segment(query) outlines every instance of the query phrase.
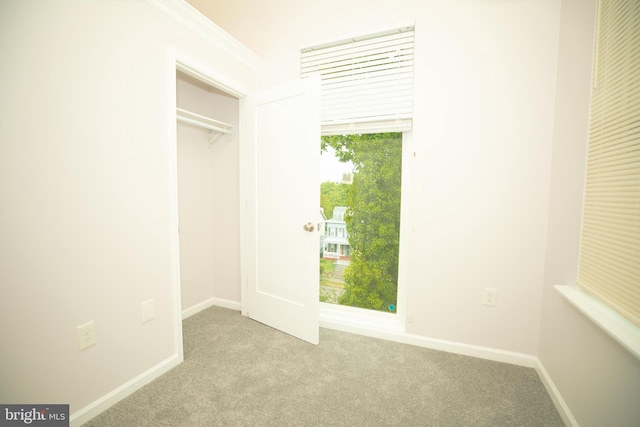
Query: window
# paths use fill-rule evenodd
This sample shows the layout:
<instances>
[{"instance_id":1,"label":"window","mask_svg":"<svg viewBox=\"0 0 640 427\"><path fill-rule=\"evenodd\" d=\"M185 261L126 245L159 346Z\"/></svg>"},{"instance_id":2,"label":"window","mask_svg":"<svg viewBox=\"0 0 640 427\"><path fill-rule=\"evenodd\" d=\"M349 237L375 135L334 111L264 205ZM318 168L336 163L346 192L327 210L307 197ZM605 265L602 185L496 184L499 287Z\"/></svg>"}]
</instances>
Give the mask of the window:
<instances>
[{"instance_id":1,"label":"window","mask_svg":"<svg viewBox=\"0 0 640 427\"><path fill-rule=\"evenodd\" d=\"M599 298L627 319L640 327L640 68L640 3L636 0L600 0L599 5L591 109L588 156L582 236L578 282L581 287Z\"/></svg>"},{"instance_id":2,"label":"window","mask_svg":"<svg viewBox=\"0 0 640 427\"><path fill-rule=\"evenodd\" d=\"M329 179L333 176L334 182L326 181L320 184L322 208L326 211L335 205L332 221L340 221L337 236L340 241L338 255L331 249L323 254L324 261L320 276L320 301L353 307L395 313L398 299L399 252L400 246L401 194L403 139L401 133L323 136L323 166L328 154L333 164L333 157L339 152L337 161L353 171L352 184L339 183L341 170L325 171L322 166L321 175Z\"/></svg>"},{"instance_id":3,"label":"window","mask_svg":"<svg viewBox=\"0 0 640 427\"><path fill-rule=\"evenodd\" d=\"M340 176L321 182L321 205L328 217L343 223L336 237L340 240L336 253L325 253L321 263L320 299L342 305L395 313L398 308L401 183L406 134L412 130L413 91L414 26L407 26L307 48L301 50L301 74L302 78L318 73L321 78L321 119L323 139L321 151L334 150L338 162L343 164Z\"/></svg>"}]
</instances>

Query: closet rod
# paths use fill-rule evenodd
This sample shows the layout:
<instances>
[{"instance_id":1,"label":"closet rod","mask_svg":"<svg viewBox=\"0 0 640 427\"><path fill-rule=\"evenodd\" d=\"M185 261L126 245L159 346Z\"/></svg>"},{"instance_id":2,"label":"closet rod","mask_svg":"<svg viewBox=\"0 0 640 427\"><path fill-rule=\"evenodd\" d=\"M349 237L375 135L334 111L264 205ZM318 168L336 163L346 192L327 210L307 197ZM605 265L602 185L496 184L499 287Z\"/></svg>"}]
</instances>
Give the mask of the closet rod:
<instances>
[{"instance_id":1,"label":"closet rod","mask_svg":"<svg viewBox=\"0 0 640 427\"><path fill-rule=\"evenodd\" d=\"M183 117L177 116L177 120L181 122L194 125L214 131L222 133L222 134L231 135L232 133L231 131L223 128L212 125L207 124L200 121Z\"/></svg>"},{"instance_id":2,"label":"closet rod","mask_svg":"<svg viewBox=\"0 0 640 427\"><path fill-rule=\"evenodd\" d=\"M190 124L214 131L227 135L231 135L233 126L229 124L206 117L177 107L177 120L184 123Z\"/></svg>"}]
</instances>

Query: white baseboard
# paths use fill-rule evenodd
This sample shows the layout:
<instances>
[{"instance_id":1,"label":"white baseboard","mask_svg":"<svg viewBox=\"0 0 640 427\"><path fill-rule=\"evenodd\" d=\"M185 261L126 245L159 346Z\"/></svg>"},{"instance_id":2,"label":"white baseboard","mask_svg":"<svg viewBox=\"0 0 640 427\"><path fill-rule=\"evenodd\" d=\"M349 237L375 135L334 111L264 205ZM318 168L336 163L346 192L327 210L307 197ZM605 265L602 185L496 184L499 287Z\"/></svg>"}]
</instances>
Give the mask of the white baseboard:
<instances>
[{"instance_id":1,"label":"white baseboard","mask_svg":"<svg viewBox=\"0 0 640 427\"><path fill-rule=\"evenodd\" d=\"M209 298L209 299L194 305L182 311L182 318L183 320L195 314L212 306L217 306L234 310L241 311L242 306L240 302L217 298Z\"/></svg>"},{"instance_id":2,"label":"white baseboard","mask_svg":"<svg viewBox=\"0 0 640 427\"><path fill-rule=\"evenodd\" d=\"M178 365L178 356L174 355L149 369L88 405L70 415L70 427L80 426L101 413L121 400L125 398L168 371Z\"/></svg>"},{"instance_id":3,"label":"white baseboard","mask_svg":"<svg viewBox=\"0 0 640 427\"><path fill-rule=\"evenodd\" d=\"M533 368L536 367L537 358L531 355L507 351L485 347L437 339L411 334L402 331L387 329L382 329L371 326L366 326L361 323L348 323L325 317L321 315L320 326L328 329L332 329L350 333L362 335L410 345L457 354Z\"/></svg>"},{"instance_id":4,"label":"white baseboard","mask_svg":"<svg viewBox=\"0 0 640 427\"><path fill-rule=\"evenodd\" d=\"M566 403L540 360L536 358L536 364L535 368L541 381L542 381L555 406L562 418L566 426L579 427L577 420L575 419Z\"/></svg>"}]
</instances>

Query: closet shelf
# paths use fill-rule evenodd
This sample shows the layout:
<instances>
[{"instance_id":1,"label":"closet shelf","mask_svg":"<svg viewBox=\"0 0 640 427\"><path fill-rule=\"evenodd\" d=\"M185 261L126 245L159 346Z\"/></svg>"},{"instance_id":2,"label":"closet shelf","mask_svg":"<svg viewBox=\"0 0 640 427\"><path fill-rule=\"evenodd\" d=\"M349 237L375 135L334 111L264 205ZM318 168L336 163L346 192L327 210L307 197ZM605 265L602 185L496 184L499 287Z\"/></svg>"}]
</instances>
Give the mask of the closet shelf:
<instances>
[{"instance_id":1,"label":"closet shelf","mask_svg":"<svg viewBox=\"0 0 640 427\"><path fill-rule=\"evenodd\" d=\"M215 133L209 141L210 146L220 135L227 135L233 137L233 125L194 113L181 108L176 108L177 116L177 121L210 130L212 134Z\"/></svg>"}]
</instances>

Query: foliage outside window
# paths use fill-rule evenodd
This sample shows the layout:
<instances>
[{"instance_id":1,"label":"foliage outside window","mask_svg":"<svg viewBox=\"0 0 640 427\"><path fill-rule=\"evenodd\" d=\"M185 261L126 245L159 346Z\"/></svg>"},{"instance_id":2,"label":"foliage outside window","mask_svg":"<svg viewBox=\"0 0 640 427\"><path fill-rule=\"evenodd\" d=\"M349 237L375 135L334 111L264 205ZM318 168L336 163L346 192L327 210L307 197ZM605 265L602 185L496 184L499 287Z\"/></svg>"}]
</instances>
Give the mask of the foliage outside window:
<instances>
[{"instance_id":1,"label":"foliage outside window","mask_svg":"<svg viewBox=\"0 0 640 427\"><path fill-rule=\"evenodd\" d=\"M327 136L322 138L322 147L331 146L340 160L344 162L350 161L354 166L352 184L323 183L321 204L325 212L333 212L334 206L348 206L345 217L349 243L348 254L350 258L350 263L344 272L345 289L336 302L343 305L385 311L395 312L397 297L400 219L402 140L402 133ZM323 271L327 271L328 264L323 263Z\"/></svg>"}]
</instances>

